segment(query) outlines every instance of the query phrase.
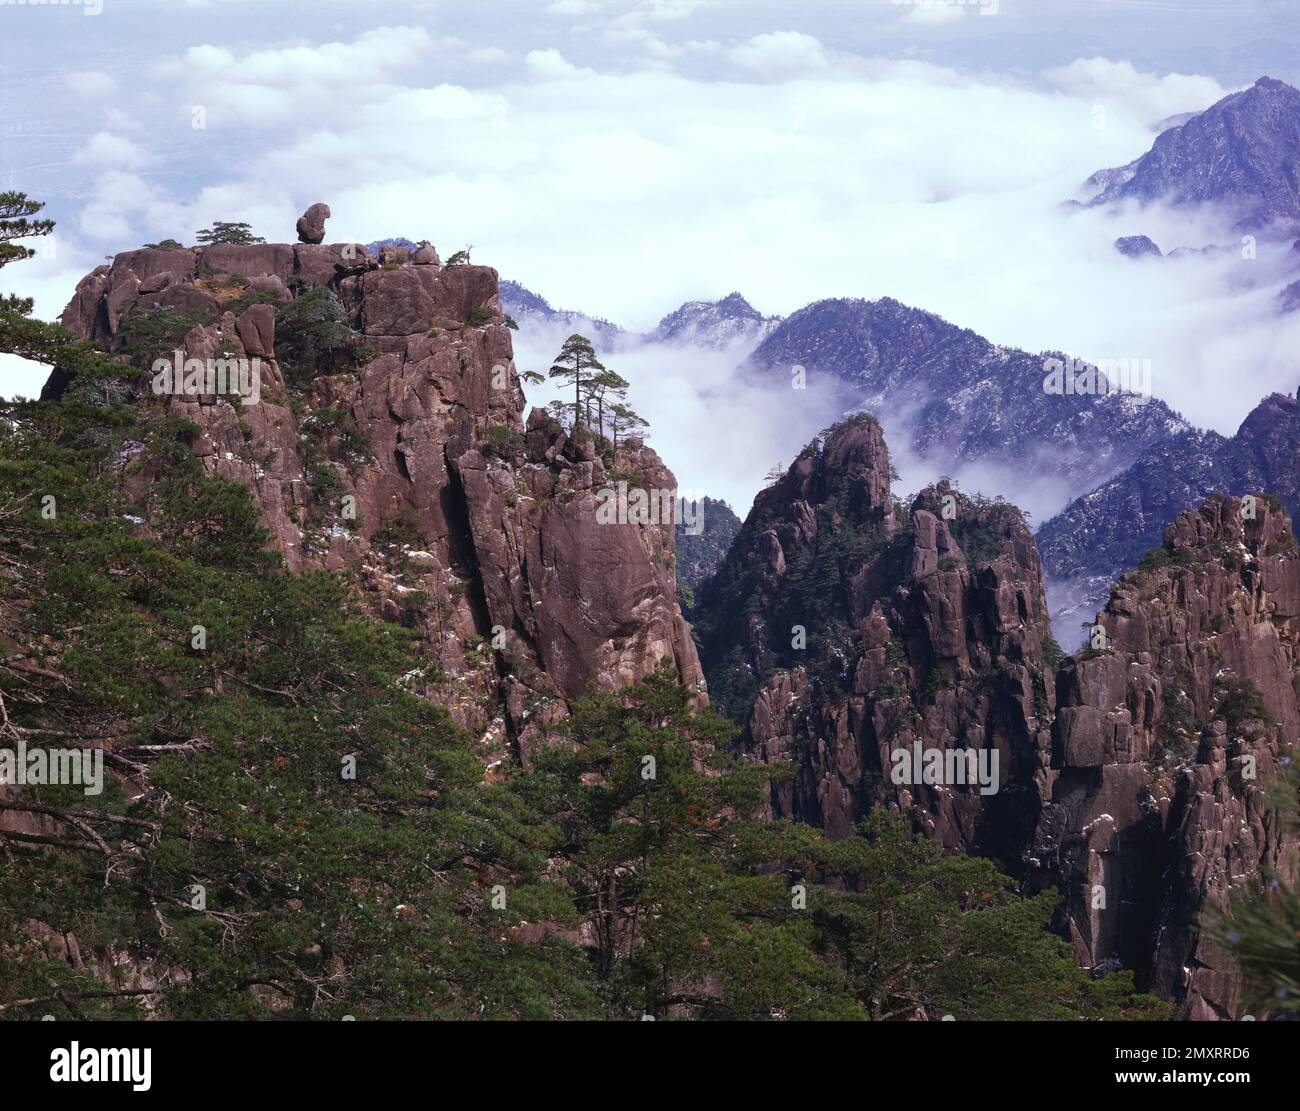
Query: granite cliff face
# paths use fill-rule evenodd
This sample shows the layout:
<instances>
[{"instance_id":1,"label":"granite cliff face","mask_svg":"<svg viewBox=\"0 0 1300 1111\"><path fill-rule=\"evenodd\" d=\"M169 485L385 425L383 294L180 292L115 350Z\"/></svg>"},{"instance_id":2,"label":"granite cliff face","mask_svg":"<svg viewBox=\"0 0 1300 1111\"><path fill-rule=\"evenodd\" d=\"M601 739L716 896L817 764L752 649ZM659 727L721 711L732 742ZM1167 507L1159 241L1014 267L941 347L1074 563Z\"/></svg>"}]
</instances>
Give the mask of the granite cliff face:
<instances>
[{"instance_id":1,"label":"granite cliff face","mask_svg":"<svg viewBox=\"0 0 1300 1111\"><path fill-rule=\"evenodd\" d=\"M878 424L859 416L810 447L783 478L762 493L718 573L701 587L696 616L704 664L716 703L745 726L741 744L752 759L790 768L772 790L771 813L817 824L838 839L874 806L897 808L949 849L991 855L1032 890L1057 885L1065 898L1059 924L1089 968L1125 967L1189 1018L1237 1018L1240 986L1230 960L1199 933L1203 913L1222 904L1229 889L1276 869L1288 877L1296 867L1296 847L1265 800L1265 788L1300 736L1296 693L1300 560L1286 515L1275 500L1214 499L1169 527L1162 552L1119 583L1087 650L1065 659L1049 636L1041 565L1032 536L1014 506L973 502L945 485L926 490L908 508L890 500L888 456ZM931 753L940 772L927 779L898 753ZM965 749L976 755L944 763Z\"/></svg>"},{"instance_id":2,"label":"granite cliff face","mask_svg":"<svg viewBox=\"0 0 1300 1111\"><path fill-rule=\"evenodd\" d=\"M688 687L704 691L695 649L675 598L673 520L597 519L607 467L583 428L572 437L538 410L528 419L500 302L497 271L480 265L441 266L436 251L384 246L379 260L357 244L262 245L127 251L83 279L62 320L75 333L144 366L171 349L132 348L132 321L195 321L180 340L185 358L259 359L262 395L256 405L221 396L154 396L143 370L139 395L196 426L191 445L208 471L248 486L278 549L292 570L325 569L351 574L382 617L419 629L451 692L453 715L482 734L489 762L503 758L513 744L522 758L589 683L608 689L633 682L669 658ZM275 335L282 312L309 295L337 307L342 328L356 331L356 358L338 365L289 354ZM655 453L634 440L620 447L614 465L637 474L646 490L673 491L677 482ZM148 496L149 475L131 479L138 496ZM57 396L68 384L55 375L45 393Z\"/></svg>"},{"instance_id":3,"label":"granite cliff face","mask_svg":"<svg viewBox=\"0 0 1300 1111\"><path fill-rule=\"evenodd\" d=\"M822 826L841 838L874 806L889 805L911 815L917 827L954 849L1013 856L1036 820L1047 755L1052 691L1044 649L1049 634L1041 571L1031 535L1016 509L1002 502L976 503L944 484L925 491L907 508L891 501L887 452L878 424L863 415L835 428L825 442L808 449L781 480L762 492L720 571L701 589L699 625L703 658L716 701L746 726L745 747L757 760L793 764L794 776L774 789L772 811ZM927 750L971 752L975 759L996 757L999 790L981 796L978 786L894 781L892 754L918 744Z\"/></svg>"},{"instance_id":4,"label":"granite cliff face","mask_svg":"<svg viewBox=\"0 0 1300 1111\"><path fill-rule=\"evenodd\" d=\"M1178 518L1165 532L1162 554L1117 584L1101 620L1097 646L1067 661L1058 674L1050 798L1041 818L1030 863L1039 883L1055 882L1067 897L1064 923L1084 960L1094 965L1117 959L1192 1019L1238 1017L1239 987L1231 960L1198 932L1198 916L1223 902L1228 889L1272 871L1294 879L1297 849L1265 802L1264 789L1282 761L1291 759L1300 731L1296 689L1300 627L1300 560L1290 522L1276 500L1216 498Z\"/></svg>"}]
</instances>

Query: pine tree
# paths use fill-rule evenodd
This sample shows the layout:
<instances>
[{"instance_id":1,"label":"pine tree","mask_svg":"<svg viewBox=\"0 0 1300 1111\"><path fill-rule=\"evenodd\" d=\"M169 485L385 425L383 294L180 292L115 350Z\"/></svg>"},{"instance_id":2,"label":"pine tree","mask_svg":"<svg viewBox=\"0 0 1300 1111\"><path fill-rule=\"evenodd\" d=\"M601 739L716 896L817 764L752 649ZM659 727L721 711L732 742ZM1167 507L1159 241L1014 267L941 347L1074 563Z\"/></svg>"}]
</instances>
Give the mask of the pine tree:
<instances>
[{"instance_id":1,"label":"pine tree","mask_svg":"<svg viewBox=\"0 0 1300 1111\"><path fill-rule=\"evenodd\" d=\"M605 368L598 372L591 381L590 390L596 406L598 433L603 440L605 434L605 414L607 408L622 402L631 384L615 371Z\"/></svg>"},{"instance_id":2,"label":"pine tree","mask_svg":"<svg viewBox=\"0 0 1300 1111\"><path fill-rule=\"evenodd\" d=\"M734 728L707 708L696 707L669 665L622 693L594 692L575 703L570 721L512 784L530 809L553 818L557 834L546 852L562 889L593 938L591 991L607 1001L608 1017L911 1019L916 1018L1158 1018L1169 1008L1134 991L1131 973L1116 973L1098 982L1076 964L1070 944L1049 930L1056 895L1021 899L1014 882L980 857L945 857L937 844L911 834L901 816L877 812L854 837L832 842L811 826L754 819L778 770L725 755Z\"/></svg>"},{"instance_id":3,"label":"pine tree","mask_svg":"<svg viewBox=\"0 0 1300 1111\"><path fill-rule=\"evenodd\" d=\"M574 391L574 426L583 421L584 413L589 406L591 385L597 375L606 370L597 358L592 344L587 338L579 334L573 334L566 340L549 371L548 377L572 384Z\"/></svg>"},{"instance_id":4,"label":"pine tree","mask_svg":"<svg viewBox=\"0 0 1300 1111\"><path fill-rule=\"evenodd\" d=\"M14 243L16 239L49 235L55 226L54 221L48 219L28 220L44 207L44 203L32 200L20 192L9 191L0 193L0 268L12 261L26 260L34 256L35 250Z\"/></svg>"},{"instance_id":5,"label":"pine tree","mask_svg":"<svg viewBox=\"0 0 1300 1111\"><path fill-rule=\"evenodd\" d=\"M0 1017L29 1017L45 1010L88 1017L144 1017L199 1018L593 1017L579 949L517 943L510 936L519 922L549 918L555 892L543 885L545 831L506 789L486 785L473 743L440 706L411 694L409 683L434 681L410 632L366 617L342 576L288 573L265 548L256 508L242 485L207 476L188 443L195 426L125 407L110 436L87 443L63 405L12 406L12 425L0 432L0 566L6 567L6 633L40 650L10 652L0 673L0 748L67 735L104 750L109 772L101 795L85 796L77 787L29 785L0 797L0 813L41 819L43 833L9 821L0 830L6 861L0 880ZM46 954L27 939L34 921L143 968L185 969L147 989ZM127 502L113 461L126 439L144 439L141 469L152 478L146 503ZM57 491L58 517L40 517L39 497ZM149 521L146 535L123 516L126 510ZM497 885L510 895L500 909L489 904Z\"/></svg>"},{"instance_id":6,"label":"pine tree","mask_svg":"<svg viewBox=\"0 0 1300 1111\"><path fill-rule=\"evenodd\" d=\"M0 299L0 353L11 354L54 368L53 383L58 393L80 377L85 398L90 399L99 391L121 392L126 380L134 376L133 371L114 362L90 344L76 339L60 325L31 319L34 304L31 298L10 294ZM52 233L55 223L49 219L28 220L44 207L42 202L32 200L19 191L0 194L0 268L12 262L30 259L35 253L33 249L17 245L13 240L31 236L44 236Z\"/></svg>"},{"instance_id":7,"label":"pine tree","mask_svg":"<svg viewBox=\"0 0 1300 1111\"><path fill-rule=\"evenodd\" d=\"M560 400L554 400L545 405L545 411L549 417L553 419L560 428L567 428L571 412L571 407Z\"/></svg>"},{"instance_id":8,"label":"pine tree","mask_svg":"<svg viewBox=\"0 0 1300 1111\"><path fill-rule=\"evenodd\" d=\"M299 290L294 299L282 305L276 312L276 355L286 367L287 376L298 385L306 384L319 373L333 373L353 367L367 355L361 336L352 326L342 302L334 291L324 287L310 286Z\"/></svg>"},{"instance_id":9,"label":"pine tree","mask_svg":"<svg viewBox=\"0 0 1300 1111\"><path fill-rule=\"evenodd\" d=\"M558 837L548 850L573 909L595 939L590 958L595 993L606 1000L608 1018L671 1017L734 1018L787 1017L862 1017L838 973L816 956L811 918L794 909L782 875L758 867L779 854L773 824L734 818L757 809L771 769L739 764L720 754L733 729L724 720L691 706L691 699L669 665L623 694L596 692L578 702L564 731L513 784L530 808L554 817Z\"/></svg>"},{"instance_id":10,"label":"pine tree","mask_svg":"<svg viewBox=\"0 0 1300 1111\"><path fill-rule=\"evenodd\" d=\"M619 402L610 407L610 424L614 449L617 450L620 434L625 437L643 432L649 426L647 421L625 404Z\"/></svg>"},{"instance_id":11,"label":"pine tree","mask_svg":"<svg viewBox=\"0 0 1300 1111\"><path fill-rule=\"evenodd\" d=\"M210 228L196 231L196 241L202 245L228 244L237 245L250 245L264 243L265 239L252 234L251 225L245 222L235 222L215 221Z\"/></svg>"}]
</instances>

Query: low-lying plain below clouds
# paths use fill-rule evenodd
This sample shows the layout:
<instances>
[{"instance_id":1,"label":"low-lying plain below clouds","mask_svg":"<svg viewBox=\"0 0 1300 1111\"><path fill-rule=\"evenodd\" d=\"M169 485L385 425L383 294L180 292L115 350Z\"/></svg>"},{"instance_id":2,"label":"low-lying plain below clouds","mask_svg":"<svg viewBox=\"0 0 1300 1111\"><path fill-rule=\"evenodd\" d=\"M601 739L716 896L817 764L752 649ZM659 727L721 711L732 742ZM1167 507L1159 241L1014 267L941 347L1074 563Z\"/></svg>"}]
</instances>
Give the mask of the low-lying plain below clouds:
<instances>
[{"instance_id":1,"label":"low-lying plain below clouds","mask_svg":"<svg viewBox=\"0 0 1300 1111\"><path fill-rule=\"evenodd\" d=\"M63 213L57 260L6 267L0 288L35 292L39 316L57 316L79 276L109 253L170 236L186 242L213 219L247 219L270 241L292 239L295 216L315 200L332 205L329 239L365 241L395 235L431 239L446 256L461 247L552 301L644 331L682 302L742 292L761 312L784 315L823 297L895 297L1011 347L1060 350L1089 359L1151 359L1154 391L1195 423L1230 433L1263 393L1295 387L1300 315L1276 317L1273 299L1288 278L1283 251L1261 242L1256 259L1242 259L1238 233L1216 214L1062 209L1092 171L1129 162L1149 148L1160 120L1206 107L1229 90L1206 76L1142 73L1121 59L1096 58L1013 77L847 54L806 35L668 47L661 37L636 35L611 46L609 69L566 59L563 35L544 48L461 64L483 42L456 45L421 28L377 28L352 42L249 50L202 41L162 66L180 102L207 106L205 129L192 130L190 111L159 114L156 91L119 82L113 118L143 123L139 130L105 129L102 107L86 103L88 141L71 166L86 194L70 219ZM631 402L653 425L652 439L685 485L726 497L742 513L771 465L789 460L833 416L818 391L761 390L731 372L745 354L638 345L611 363L632 382ZM1224 244L1221 255L1131 261L1113 249L1116 237L1147 233L1164 249ZM195 148L196 177L186 185L159 175L149 159L185 144ZM341 67L352 75L351 92L322 113L321 82ZM0 393L35 392L38 374L0 364ZM520 367L545 370L555 352L520 334ZM369 55L394 41L403 43L399 64L376 70ZM1082 489L1036 496L1040 516ZM113 150L128 152L131 166L102 165Z\"/></svg>"}]
</instances>

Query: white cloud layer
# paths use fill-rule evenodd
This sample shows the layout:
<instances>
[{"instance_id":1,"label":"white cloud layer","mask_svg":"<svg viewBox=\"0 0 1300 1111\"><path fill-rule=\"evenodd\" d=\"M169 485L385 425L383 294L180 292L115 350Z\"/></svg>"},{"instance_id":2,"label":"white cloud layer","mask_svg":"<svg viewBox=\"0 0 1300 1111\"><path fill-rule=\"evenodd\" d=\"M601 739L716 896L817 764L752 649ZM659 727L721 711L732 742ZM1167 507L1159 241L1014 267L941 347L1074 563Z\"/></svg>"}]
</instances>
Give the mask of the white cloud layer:
<instances>
[{"instance_id":1,"label":"white cloud layer","mask_svg":"<svg viewBox=\"0 0 1300 1111\"><path fill-rule=\"evenodd\" d=\"M1279 322L1271 305L1282 278L1276 253L1133 263L1113 250L1117 235L1149 233L1164 249L1235 241L1215 214L1064 212L1060 206L1095 169L1127 163L1148 148L1159 120L1205 107L1228 91L1207 77L1142 72L1122 59L1091 58L1016 79L853 55L802 32L777 30L727 43L695 37L690 0L608 4L555 0L553 16L600 15L643 54L640 66L623 56L607 71L565 43L515 54L523 63L476 71L473 85L451 67L476 47L418 27L377 28L348 42L247 51L211 43L193 45L170 66L167 126L98 132L79 148L88 192L57 269L7 268L3 279L37 291L39 312L57 316L78 277L106 254L170 235L187 242L213 219L246 219L269 240L292 240L295 217L312 201L331 204L330 237L363 241L391 235L431 239L447 254L460 247L557 303L644 330L681 302L741 291L763 312L786 314L819 297L890 297L934 311L1007 346L1154 360L1155 390L1195 421L1228 432L1269 388L1293 389L1300 315ZM737 384L723 358L658 350L632 354L618 369L633 380L634 404L655 422L654 439L684 484L719 493L743 509L767 469L825 425L814 396L771 404ZM197 192L180 191L148 161L179 150L206 166ZM521 364L545 365L552 354L521 342ZM207 106L207 130L190 128L191 104ZM12 371L0 367L0 394L16 388ZM124 121L143 112L142 104L114 105ZM662 30L680 25L687 36L670 42Z\"/></svg>"},{"instance_id":2,"label":"white cloud layer","mask_svg":"<svg viewBox=\"0 0 1300 1111\"><path fill-rule=\"evenodd\" d=\"M796 31L781 31L756 36L731 51L731 58L741 66L765 77L779 80L825 70L829 64L822 44L815 37Z\"/></svg>"}]
</instances>

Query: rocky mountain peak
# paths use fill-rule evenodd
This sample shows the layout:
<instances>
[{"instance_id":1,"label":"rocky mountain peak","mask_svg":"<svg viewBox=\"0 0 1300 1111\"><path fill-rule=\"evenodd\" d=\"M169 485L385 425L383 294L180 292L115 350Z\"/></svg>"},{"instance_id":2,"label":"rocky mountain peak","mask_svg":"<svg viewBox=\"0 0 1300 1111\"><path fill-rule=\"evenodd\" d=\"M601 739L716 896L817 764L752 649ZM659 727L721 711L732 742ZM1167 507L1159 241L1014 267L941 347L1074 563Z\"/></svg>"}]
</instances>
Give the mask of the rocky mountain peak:
<instances>
[{"instance_id":1,"label":"rocky mountain peak","mask_svg":"<svg viewBox=\"0 0 1300 1111\"><path fill-rule=\"evenodd\" d=\"M528 420L494 268L441 264L436 251L385 245L376 259L361 245L300 243L126 251L82 280L62 319L73 332L140 366L139 400L193 424L192 446L207 472L247 486L278 551L292 570L328 569L352 576L378 615L419 631L450 686L451 714L488 740L487 762L513 744L523 758L590 683L610 690L635 682L669 659L683 682L703 698L703 682L691 637L677 603L673 564L676 479L654 452L635 439L614 449L565 434L550 416L535 410ZM257 375L257 397L150 385L150 362L175 350L188 367L228 358ZM646 496L646 513L619 512L609 474L615 468ZM148 496L149 475L130 479L139 497ZM68 384L55 375L46 392L55 397Z\"/></svg>"},{"instance_id":2,"label":"rocky mountain peak","mask_svg":"<svg viewBox=\"0 0 1300 1111\"><path fill-rule=\"evenodd\" d=\"M925 490L886 519L879 504L888 458L874 422L861 419L835 428L761 495L717 574L702 586L696 616L706 673L718 703L745 726L741 744L751 759L791 768L772 788L771 813L820 825L832 838L846 837L873 807L893 808L950 849L991 855L1032 890L1054 886L1066 895L1058 923L1096 975L1122 967L1190 1018L1235 1018L1241 1013L1240 978L1198 924L1236 888L1276 869L1293 882L1294 838L1270 808L1268 783L1293 756L1300 729L1296 683L1300 637L1300 552L1283 505L1271 496L1214 497L1173 520L1160 546L1118 582L1079 654L1063 657L1049 634L1041 568L1032 534L1014 506L966 496L946 481ZM876 517L847 508L844 493L872 490L859 504L878 507ZM1289 410L1292 400L1278 397L1268 410Z\"/></svg>"},{"instance_id":3,"label":"rocky mountain peak","mask_svg":"<svg viewBox=\"0 0 1300 1111\"><path fill-rule=\"evenodd\" d=\"M1059 586L1054 586L1054 614L1076 621L1094 614L1106 597L1110 582L1162 541L1163 532L1181 513L1194 508L1213 495L1232 492L1267 492L1276 496L1291 515L1300 512L1300 470L1296 465L1296 445L1300 440L1300 401L1291 395L1273 394L1259 402L1232 437L1191 429L1151 446L1127 469L1069 505L1039 529L1038 540L1047 570Z\"/></svg>"},{"instance_id":4,"label":"rocky mountain peak","mask_svg":"<svg viewBox=\"0 0 1300 1111\"><path fill-rule=\"evenodd\" d=\"M967 497L946 481L921 492L908 507L891 498L888 454L878 422L861 413L830 430L760 496L717 574L702 586L695 617L714 701L746 726L744 745L757 760L793 763L795 777L773 790L773 813L809 820L840 838L875 804L903 809L920 828L952 847L979 847L1001 857L1011 850L1007 828L1026 834L1037 816L1036 778L1044 765L1051 694L1044 653L1049 640L1041 571L1030 531L1018 511L1005 503ZM983 821L984 797L975 786L952 792L918 780L905 785L890 779L895 754L916 745L939 752L971 753L1014 787L987 806L1007 809L1001 824Z\"/></svg>"},{"instance_id":5,"label":"rocky mountain peak","mask_svg":"<svg viewBox=\"0 0 1300 1111\"><path fill-rule=\"evenodd\" d=\"M892 520L892 504L890 498L890 466L888 452L879 423L868 414L857 414L836 425L824 437L809 444L787 472L759 496L767 506L785 505L788 513L803 514L803 507L818 508L834 503L838 512L845 510L864 517L877 513Z\"/></svg>"},{"instance_id":6,"label":"rocky mountain peak","mask_svg":"<svg viewBox=\"0 0 1300 1111\"><path fill-rule=\"evenodd\" d=\"M737 291L718 301L689 301L663 318L647 338L653 342L694 345L709 348L722 348L741 341L757 341L777 324L777 319L764 317Z\"/></svg>"},{"instance_id":7,"label":"rocky mountain peak","mask_svg":"<svg viewBox=\"0 0 1300 1111\"><path fill-rule=\"evenodd\" d=\"M1262 227L1276 221L1291 224L1300 219L1300 154L1300 91L1279 80L1262 76L1253 86L1227 96L1188 121L1159 135L1149 151L1127 167L1095 174L1089 184L1101 190L1090 203L1101 204L1132 200L1180 205L1216 203L1231 207L1242 226Z\"/></svg>"},{"instance_id":8,"label":"rocky mountain peak","mask_svg":"<svg viewBox=\"0 0 1300 1111\"><path fill-rule=\"evenodd\" d=\"M754 319L762 319L761 315L738 291L734 291L716 303L719 310L729 315Z\"/></svg>"}]
</instances>

